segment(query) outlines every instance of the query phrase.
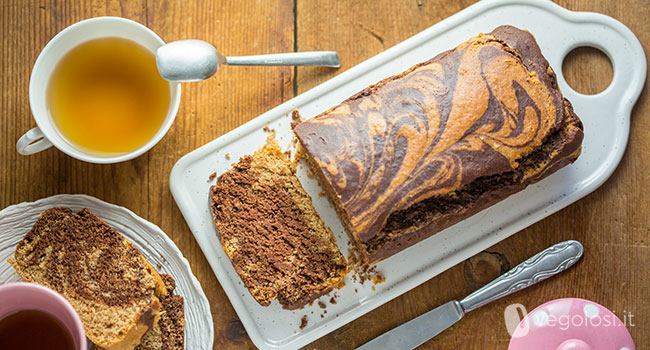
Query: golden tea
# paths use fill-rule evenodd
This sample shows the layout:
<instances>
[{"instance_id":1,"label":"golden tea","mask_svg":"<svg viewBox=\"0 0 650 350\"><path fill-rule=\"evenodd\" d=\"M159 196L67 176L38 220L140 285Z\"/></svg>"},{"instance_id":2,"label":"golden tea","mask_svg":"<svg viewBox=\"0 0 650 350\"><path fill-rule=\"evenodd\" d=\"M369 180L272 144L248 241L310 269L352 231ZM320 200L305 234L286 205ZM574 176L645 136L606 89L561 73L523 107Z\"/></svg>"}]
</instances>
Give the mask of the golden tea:
<instances>
[{"instance_id":1,"label":"golden tea","mask_svg":"<svg viewBox=\"0 0 650 350\"><path fill-rule=\"evenodd\" d=\"M170 84L159 75L153 53L137 43L126 39L110 37L90 40L74 48L64 56L55 68L49 81L47 91L47 104L54 123L64 138L77 147L85 151L101 154L113 154L127 153L138 149L152 139L164 122L170 103Z\"/></svg>"}]
</instances>

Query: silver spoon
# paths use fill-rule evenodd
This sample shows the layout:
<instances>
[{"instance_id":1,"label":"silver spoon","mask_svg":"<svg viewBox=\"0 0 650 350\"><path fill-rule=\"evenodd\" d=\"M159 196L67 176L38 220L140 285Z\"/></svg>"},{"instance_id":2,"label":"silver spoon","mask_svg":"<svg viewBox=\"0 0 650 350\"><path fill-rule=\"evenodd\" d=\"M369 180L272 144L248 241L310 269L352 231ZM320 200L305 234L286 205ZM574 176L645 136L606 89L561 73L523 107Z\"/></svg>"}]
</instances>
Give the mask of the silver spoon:
<instances>
[{"instance_id":1,"label":"silver spoon","mask_svg":"<svg viewBox=\"0 0 650 350\"><path fill-rule=\"evenodd\" d=\"M215 74L220 65L253 65L276 66L302 66L309 65L313 66L340 67L339 58L337 52L327 51L301 52L246 56L238 56L224 57L209 43L199 40L192 39L171 42L158 48L156 52L156 60L159 72L165 80L177 82L189 82L205 80Z\"/></svg>"}]
</instances>

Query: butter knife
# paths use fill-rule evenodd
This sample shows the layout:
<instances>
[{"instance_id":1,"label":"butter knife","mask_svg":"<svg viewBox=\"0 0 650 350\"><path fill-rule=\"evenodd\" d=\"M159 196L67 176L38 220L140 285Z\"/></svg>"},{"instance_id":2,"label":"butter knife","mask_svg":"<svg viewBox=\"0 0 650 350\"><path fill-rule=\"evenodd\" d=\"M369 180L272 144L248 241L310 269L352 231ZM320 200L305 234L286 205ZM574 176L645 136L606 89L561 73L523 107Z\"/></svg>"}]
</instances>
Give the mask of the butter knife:
<instances>
[{"instance_id":1,"label":"butter knife","mask_svg":"<svg viewBox=\"0 0 650 350\"><path fill-rule=\"evenodd\" d=\"M459 301L455 300L442 305L375 338L356 350L386 350L413 349L437 335L457 322L467 313L500 298L523 289L567 269L576 263L583 254L584 248L580 242L573 240L568 240L554 245L538 253L476 291Z\"/></svg>"}]
</instances>

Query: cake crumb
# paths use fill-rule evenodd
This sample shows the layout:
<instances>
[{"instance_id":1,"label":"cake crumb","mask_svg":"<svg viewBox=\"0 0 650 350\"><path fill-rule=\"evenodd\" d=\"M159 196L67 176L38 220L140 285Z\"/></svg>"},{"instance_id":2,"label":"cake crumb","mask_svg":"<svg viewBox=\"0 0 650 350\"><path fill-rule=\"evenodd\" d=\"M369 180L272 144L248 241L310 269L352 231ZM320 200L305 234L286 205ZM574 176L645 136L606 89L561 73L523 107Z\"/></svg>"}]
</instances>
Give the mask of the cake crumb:
<instances>
[{"instance_id":1,"label":"cake crumb","mask_svg":"<svg viewBox=\"0 0 650 350\"><path fill-rule=\"evenodd\" d=\"M304 121L304 120L297 109L294 109L291 114L292 121L298 123Z\"/></svg>"},{"instance_id":2,"label":"cake crumb","mask_svg":"<svg viewBox=\"0 0 650 350\"><path fill-rule=\"evenodd\" d=\"M318 193L319 194L317 195L321 197L326 195L327 194L323 191L321 191Z\"/></svg>"},{"instance_id":3,"label":"cake crumb","mask_svg":"<svg viewBox=\"0 0 650 350\"><path fill-rule=\"evenodd\" d=\"M386 281L385 277L379 273L376 269L376 265L371 266L362 264L356 253L355 247L351 247L353 248L348 248L348 257L347 257L349 265L352 271L351 277L354 282L358 281L363 285L367 281L372 281L374 285L382 283Z\"/></svg>"},{"instance_id":4,"label":"cake crumb","mask_svg":"<svg viewBox=\"0 0 650 350\"><path fill-rule=\"evenodd\" d=\"M322 314L319 316L322 318L324 318L324 315Z\"/></svg>"},{"instance_id":5,"label":"cake crumb","mask_svg":"<svg viewBox=\"0 0 650 350\"><path fill-rule=\"evenodd\" d=\"M162 266L160 263L158 263L156 264L157 270L161 270Z\"/></svg>"},{"instance_id":6,"label":"cake crumb","mask_svg":"<svg viewBox=\"0 0 650 350\"><path fill-rule=\"evenodd\" d=\"M362 285L367 281L372 281L374 285L385 282L385 277L376 270L376 266L371 267L367 265L363 265L355 268L354 272L358 277Z\"/></svg>"},{"instance_id":7,"label":"cake crumb","mask_svg":"<svg viewBox=\"0 0 650 350\"><path fill-rule=\"evenodd\" d=\"M274 129L272 129L269 131L269 135L266 140L268 145L272 147L276 145L278 145L275 135L276 133ZM279 146L278 147L279 149Z\"/></svg>"},{"instance_id":8,"label":"cake crumb","mask_svg":"<svg viewBox=\"0 0 650 350\"><path fill-rule=\"evenodd\" d=\"M266 125L263 127L263 131L267 132L271 132L271 130L268 125Z\"/></svg>"},{"instance_id":9,"label":"cake crumb","mask_svg":"<svg viewBox=\"0 0 650 350\"><path fill-rule=\"evenodd\" d=\"M357 256L356 251L356 247L352 246L348 248L348 254L347 259L349 264L352 268L356 268L360 265L360 261Z\"/></svg>"},{"instance_id":10,"label":"cake crumb","mask_svg":"<svg viewBox=\"0 0 650 350\"><path fill-rule=\"evenodd\" d=\"M305 328L306 327L308 323L308 319L307 315L303 315L301 319L301 323L299 327L301 330Z\"/></svg>"},{"instance_id":11,"label":"cake crumb","mask_svg":"<svg viewBox=\"0 0 650 350\"><path fill-rule=\"evenodd\" d=\"M321 301L318 301L318 306L323 309L326 308L326 304Z\"/></svg>"},{"instance_id":12,"label":"cake crumb","mask_svg":"<svg viewBox=\"0 0 650 350\"><path fill-rule=\"evenodd\" d=\"M384 283L386 280L384 276L380 274L375 274L377 275L372 276L372 281L375 285L377 284Z\"/></svg>"},{"instance_id":13,"label":"cake crumb","mask_svg":"<svg viewBox=\"0 0 650 350\"><path fill-rule=\"evenodd\" d=\"M312 170L310 169L312 168L308 168L307 167L306 172L307 177L314 179L315 177L315 176Z\"/></svg>"},{"instance_id":14,"label":"cake crumb","mask_svg":"<svg viewBox=\"0 0 650 350\"><path fill-rule=\"evenodd\" d=\"M304 149L300 143L298 143L296 147L296 150L295 155L296 159L303 159L307 160L306 154Z\"/></svg>"},{"instance_id":15,"label":"cake crumb","mask_svg":"<svg viewBox=\"0 0 650 350\"><path fill-rule=\"evenodd\" d=\"M227 160L230 160L230 155L231 154L227 153L226 152L225 157Z\"/></svg>"},{"instance_id":16,"label":"cake crumb","mask_svg":"<svg viewBox=\"0 0 650 350\"><path fill-rule=\"evenodd\" d=\"M283 152L286 157L290 159L291 157L291 152L292 151L288 150L284 152Z\"/></svg>"},{"instance_id":17,"label":"cake crumb","mask_svg":"<svg viewBox=\"0 0 650 350\"><path fill-rule=\"evenodd\" d=\"M209 181L215 180L214 179L216 176L217 175L216 172L214 172L210 174L208 180Z\"/></svg>"},{"instance_id":18,"label":"cake crumb","mask_svg":"<svg viewBox=\"0 0 650 350\"><path fill-rule=\"evenodd\" d=\"M371 289L373 291L375 291L375 286L372 286Z\"/></svg>"},{"instance_id":19,"label":"cake crumb","mask_svg":"<svg viewBox=\"0 0 650 350\"><path fill-rule=\"evenodd\" d=\"M336 299L333 297L332 296L329 302L332 304L337 304Z\"/></svg>"}]
</instances>

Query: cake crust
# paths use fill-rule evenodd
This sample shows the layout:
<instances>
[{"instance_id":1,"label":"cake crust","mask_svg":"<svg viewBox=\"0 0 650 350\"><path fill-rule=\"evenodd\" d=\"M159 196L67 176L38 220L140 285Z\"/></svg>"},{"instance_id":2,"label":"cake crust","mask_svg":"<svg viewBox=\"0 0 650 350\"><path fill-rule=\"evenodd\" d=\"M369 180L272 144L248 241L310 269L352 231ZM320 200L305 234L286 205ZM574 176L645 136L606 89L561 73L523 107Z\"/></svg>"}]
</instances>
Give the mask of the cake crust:
<instances>
[{"instance_id":1,"label":"cake crust","mask_svg":"<svg viewBox=\"0 0 650 350\"><path fill-rule=\"evenodd\" d=\"M365 89L320 115L293 127L311 166L334 205L344 226L365 262L375 262L393 254L507 197L572 162L578 157L583 136L582 124L558 89L555 75L531 34L510 26L500 26L490 33L478 35L457 47Z\"/></svg>"},{"instance_id":2,"label":"cake crust","mask_svg":"<svg viewBox=\"0 0 650 350\"><path fill-rule=\"evenodd\" d=\"M162 274L161 277L164 283L167 293L167 295L160 298L161 306L161 315L158 321L142 338L140 342L133 350L182 350L185 348L184 343L184 329L185 325L184 308L184 299L181 295L173 294L176 286L175 281L170 275Z\"/></svg>"}]
</instances>

